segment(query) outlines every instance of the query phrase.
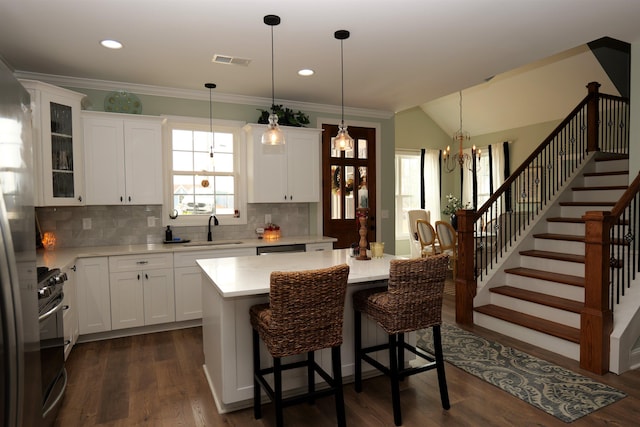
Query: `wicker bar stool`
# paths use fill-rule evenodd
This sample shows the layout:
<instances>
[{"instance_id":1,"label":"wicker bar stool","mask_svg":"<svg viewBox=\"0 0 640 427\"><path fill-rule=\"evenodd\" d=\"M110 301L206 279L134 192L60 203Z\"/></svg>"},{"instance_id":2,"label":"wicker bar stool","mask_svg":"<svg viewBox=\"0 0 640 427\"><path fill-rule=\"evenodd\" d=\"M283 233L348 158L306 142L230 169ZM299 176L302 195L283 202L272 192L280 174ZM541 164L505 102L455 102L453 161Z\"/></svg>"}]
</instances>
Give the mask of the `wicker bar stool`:
<instances>
[{"instance_id":1,"label":"wicker bar stool","mask_svg":"<svg viewBox=\"0 0 640 427\"><path fill-rule=\"evenodd\" d=\"M443 292L449 257L445 254L439 254L431 257L391 261L388 287L373 288L353 293L355 339L355 388L358 393L362 391L362 360L367 362L391 378L391 386L394 421L397 426L402 424L399 388L399 382L408 376L433 369L437 370L442 407L446 410L450 408L445 374L440 332ZM362 348L361 317L362 312L373 319L388 335L388 343ZM433 327L435 358L405 342L404 333ZM405 368L404 357L405 349L430 362L422 366ZM388 349L389 355L389 367L385 366L371 357L369 353Z\"/></svg>"},{"instance_id":2,"label":"wicker bar stool","mask_svg":"<svg viewBox=\"0 0 640 427\"><path fill-rule=\"evenodd\" d=\"M250 319L253 331L254 405L254 415L256 419L261 419L261 386L275 405L277 427L283 426L283 408L307 400L311 405L316 397L334 394L335 398L336 410L339 426L346 426L346 420L342 384L340 349L343 339L342 335L346 289L349 270L347 263L324 269L289 272L272 272L270 279L270 303L255 305L250 308ZM301 367L307 367L307 392L301 395L282 398L282 371ZM332 369L332 377L315 362L314 351L331 347ZM261 368L259 341L261 337L273 359L273 367ZM307 359L296 362L282 363L281 358L306 353ZM315 389L315 372L328 384L329 388L319 390ZM273 389L264 377L273 374Z\"/></svg>"}]
</instances>

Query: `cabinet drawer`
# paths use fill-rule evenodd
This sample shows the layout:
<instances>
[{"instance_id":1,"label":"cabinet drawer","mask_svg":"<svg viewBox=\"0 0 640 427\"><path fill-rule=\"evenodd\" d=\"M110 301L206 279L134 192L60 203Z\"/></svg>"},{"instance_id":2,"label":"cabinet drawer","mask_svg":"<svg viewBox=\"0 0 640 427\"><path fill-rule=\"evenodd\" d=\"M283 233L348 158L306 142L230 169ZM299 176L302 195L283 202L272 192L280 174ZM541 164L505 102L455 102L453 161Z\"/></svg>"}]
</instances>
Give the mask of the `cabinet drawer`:
<instances>
[{"instance_id":1,"label":"cabinet drawer","mask_svg":"<svg viewBox=\"0 0 640 427\"><path fill-rule=\"evenodd\" d=\"M192 267L196 266L196 260L201 259L244 256L251 256L255 255L255 247L250 248L225 249L213 250L206 250L183 252L174 252L174 263L175 267Z\"/></svg>"},{"instance_id":2,"label":"cabinet drawer","mask_svg":"<svg viewBox=\"0 0 640 427\"><path fill-rule=\"evenodd\" d=\"M163 268L173 268L173 257L171 253L163 253L161 254L143 254L137 255L115 256L109 257L109 272L111 273L129 271L133 271Z\"/></svg>"},{"instance_id":3,"label":"cabinet drawer","mask_svg":"<svg viewBox=\"0 0 640 427\"><path fill-rule=\"evenodd\" d=\"M306 252L324 251L329 250L333 250L333 243L331 242L325 242L323 243L310 243L306 244Z\"/></svg>"}]
</instances>

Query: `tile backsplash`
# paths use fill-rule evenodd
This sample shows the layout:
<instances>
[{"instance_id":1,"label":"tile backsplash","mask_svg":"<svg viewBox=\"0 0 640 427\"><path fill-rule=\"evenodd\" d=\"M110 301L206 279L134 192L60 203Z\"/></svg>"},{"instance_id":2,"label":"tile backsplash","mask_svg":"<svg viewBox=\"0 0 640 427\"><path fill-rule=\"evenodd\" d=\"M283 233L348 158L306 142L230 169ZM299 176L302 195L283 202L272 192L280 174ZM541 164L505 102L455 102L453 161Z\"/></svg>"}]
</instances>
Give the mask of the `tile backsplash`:
<instances>
[{"instance_id":1,"label":"tile backsplash","mask_svg":"<svg viewBox=\"0 0 640 427\"><path fill-rule=\"evenodd\" d=\"M35 208L42 232L53 231L56 237L58 248L73 247L127 245L161 243L164 238L164 228L161 221L162 209L161 205L149 205L145 206L95 206L73 207L47 207ZM257 238L255 228L264 226L265 214L270 214L274 223L281 225L283 236L310 235L309 212L309 205L305 203L289 204L248 204L247 225L223 225L212 228L214 240L243 239ZM207 234L206 220L203 225L195 227L173 227L173 236L194 241L206 240ZM148 217L155 217L155 226L148 227ZM90 223L90 229L84 229L83 225Z\"/></svg>"}]
</instances>

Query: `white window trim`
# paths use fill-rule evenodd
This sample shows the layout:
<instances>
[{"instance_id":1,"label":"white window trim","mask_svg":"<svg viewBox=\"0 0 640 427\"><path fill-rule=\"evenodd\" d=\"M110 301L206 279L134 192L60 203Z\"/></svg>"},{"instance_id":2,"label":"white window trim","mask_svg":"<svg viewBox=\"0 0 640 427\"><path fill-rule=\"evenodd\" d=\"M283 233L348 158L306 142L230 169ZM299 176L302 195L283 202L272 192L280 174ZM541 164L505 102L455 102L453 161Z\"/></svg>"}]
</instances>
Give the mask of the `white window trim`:
<instances>
[{"instance_id":1,"label":"white window trim","mask_svg":"<svg viewBox=\"0 0 640 427\"><path fill-rule=\"evenodd\" d=\"M209 215L182 215L174 219L170 219L172 194L172 152L171 135L173 129L185 125L201 127L205 130L210 130L210 118L202 118L178 116L164 116L163 123L163 149L165 154L164 158L163 173L164 180L163 185L164 191L162 211L162 226L207 226ZM220 225L247 225L247 169L246 138L242 128L247 124L243 121L214 119L212 123L214 130L234 133L234 139L237 143L234 148L235 152L236 169L235 178L237 208L239 212L239 217L216 215Z\"/></svg>"},{"instance_id":2,"label":"white window trim","mask_svg":"<svg viewBox=\"0 0 640 427\"><path fill-rule=\"evenodd\" d=\"M396 211L396 216L394 226L395 231L396 229L396 240L405 240L410 238L410 232L398 232L398 225L399 221L403 221L402 216L406 217L406 212L400 212L398 205L399 201L398 197L399 197L396 193L397 188L401 183L395 182L396 187L394 190L394 202L397 206ZM418 157L419 160L421 156L421 149L408 149L405 148L401 149L396 149L394 156L394 167L397 161L397 156L414 157ZM419 209L420 205L414 208ZM397 175L398 171L393 172Z\"/></svg>"}]
</instances>

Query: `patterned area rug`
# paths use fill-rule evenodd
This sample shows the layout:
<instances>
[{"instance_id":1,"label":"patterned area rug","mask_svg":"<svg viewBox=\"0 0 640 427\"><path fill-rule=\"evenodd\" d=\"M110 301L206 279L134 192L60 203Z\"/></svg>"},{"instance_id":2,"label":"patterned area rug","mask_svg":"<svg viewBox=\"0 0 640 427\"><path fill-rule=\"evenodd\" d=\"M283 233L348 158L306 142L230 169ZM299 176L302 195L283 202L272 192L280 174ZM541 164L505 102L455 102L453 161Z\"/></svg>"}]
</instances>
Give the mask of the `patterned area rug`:
<instances>
[{"instance_id":1,"label":"patterned area rug","mask_svg":"<svg viewBox=\"0 0 640 427\"><path fill-rule=\"evenodd\" d=\"M567 423L574 421L590 413L626 397L625 393L563 368L519 351L485 339L451 325L443 324L441 329L444 356L446 361L463 370L496 386L505 391ZM431 329L418 332L417 346L433 354Z\"/></svg>"}]
</instances>

